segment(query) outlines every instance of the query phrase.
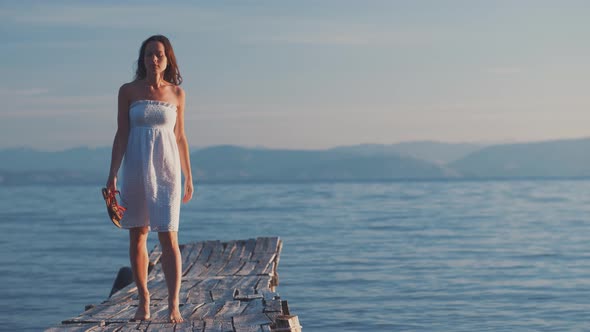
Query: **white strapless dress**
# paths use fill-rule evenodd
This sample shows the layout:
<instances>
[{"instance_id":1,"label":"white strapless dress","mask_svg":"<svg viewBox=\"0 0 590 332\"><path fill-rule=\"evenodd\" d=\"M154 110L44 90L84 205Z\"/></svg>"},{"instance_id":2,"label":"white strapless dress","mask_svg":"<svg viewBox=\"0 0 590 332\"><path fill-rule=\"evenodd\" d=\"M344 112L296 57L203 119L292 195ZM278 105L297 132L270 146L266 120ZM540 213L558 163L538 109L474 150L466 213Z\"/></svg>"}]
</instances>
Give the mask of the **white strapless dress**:
<instances>
[{"instance_id":1,"label":"white strapless dress","mask_svg":"<svg viewBox=\"0 0 590 332\"><path fill-rule=\"evenodd\" d=\"M174 130L177 106L169 103L152 100L139 100L132 103L129 109L130 131L126 151L124 155L120 194L122 206L126 208L121 224L123 228L130 228L144 226L149 226L151 231L161 232L172 231L178 231L180 206L181 202L181 170L179 153Z\"/></svg>"}]
</instances>

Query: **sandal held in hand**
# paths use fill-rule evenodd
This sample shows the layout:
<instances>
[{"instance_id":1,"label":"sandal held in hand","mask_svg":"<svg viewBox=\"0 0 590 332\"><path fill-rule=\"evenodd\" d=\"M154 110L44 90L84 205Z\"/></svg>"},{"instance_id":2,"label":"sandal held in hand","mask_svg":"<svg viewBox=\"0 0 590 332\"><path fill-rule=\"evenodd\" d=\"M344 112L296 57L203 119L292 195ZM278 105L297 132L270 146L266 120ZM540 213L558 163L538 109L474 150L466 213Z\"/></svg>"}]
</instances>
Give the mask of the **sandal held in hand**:
<instances>
[{"instance_id":1,"label":"sandal held in hand","mask_svg":"<svg viewBox=\"0 0 590 332\"><path fill-rule=\"evenodd\" d=\"M111 191L106 188L102 188L102 192L107 208L108 213L111 220L116 227L121 228L120 220L122 219L124 211L127 209L119 205L116 198L116 194L120 191Z\"/></svg>"}]
</instances>

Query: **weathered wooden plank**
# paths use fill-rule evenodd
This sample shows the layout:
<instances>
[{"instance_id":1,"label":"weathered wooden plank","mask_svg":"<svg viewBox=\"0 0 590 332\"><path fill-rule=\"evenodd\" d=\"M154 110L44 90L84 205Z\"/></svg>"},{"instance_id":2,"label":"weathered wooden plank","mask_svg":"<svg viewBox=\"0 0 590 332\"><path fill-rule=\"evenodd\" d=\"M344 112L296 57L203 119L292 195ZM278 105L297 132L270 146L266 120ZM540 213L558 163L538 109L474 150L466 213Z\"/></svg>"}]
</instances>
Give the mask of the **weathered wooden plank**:
<instances>
[{"instance_id":1,"label":"weathered wooden plank","mask_svg":"<svg viewBox=\"0 0 590 332\"><path fill-rule=\"evenodd\" d=\"M193 320L193 332L203 332L205 328L205 322L201 320Z\"/></svg>"},{"instance_id":2,"label":"weathered wooden plank","mask_svg":"<svg viewBox=\"0 0 590 332\"><path fill-rule=\"evenodd\" d=\"M283 314L280 312L266 312L265 314L272 322L276 322L277 318Z\"/></svg>"},{"instance_id":3,"label":"weathered wooden plank","mask_svg":"<svg viewBox=\"0 0 590 332\"><path fill-rule=\"evenodd\" d=\"M256 293L259 293L263 291L268 291L270 290L272 277L270 276L259 276L259 277L258 281L254 287L254 288L256 291Z\"/></svg>"},{"instance_id":4,"label":"weathered wooden plank","mask_svg":"<svg viewBox=\"0 0 590 332\"><path fill-rule=\"evenodd\" d=\"M190 244L181 245L180 247L181 261L181 266L183 266L188 263L189 263L188 258L197 245L197 243L188 243Z\"/></svg>"},{"instance_id":5,"label":"weathered wooden plank","mask_svg":"<svg viewBox=\"0 0 590 332\"><path fill-rule=\"evenodd\" d=\"M245 307L247 305L241 305L243 304L239 301L226 301L221 309L215 314L215 318L223 320L227 319L231 319L231 317L235 316L240 314Z\"/></svg>"},{"instance_id":6,"label":"weathered wooden plank","mask_svg":"<svg viewBox=\"0 0 590 332\"><path fill-rule=\"evenodd\" d=\"M98 331L103 332L128 332L132 331L134 332L138 332L138 327L139 323L133 322L112 323L104 322L94 323L79 324L75 323L69 324L65 324L45 330L45 332L94 332Z\"/></svg>"},{"instance_id":7,"label":"weathered wooden plank","mask_svg":"<svg viewBox=\"0 0 590 332\"><path fill-rule=\"evenodd\" d=\"M273 290L278 282L277 266L282 248L282 242L278 237L262 238L224 242L216 241L207 241L182 245L181 250L183 266L183 275L180 292L181 314L185 319L185 323L176 325L168 323L167 288L160 263L161 251L158 245L150 253L150 260L157 262L147 278L151 301L151 321L130 322L137 308L137 290L133 284L128 286L116 293L106 301L48 331L210 331L271 331L270 326L279 317L289 313L285 303Z\"/></svg>"},{"instance_id":8,"label":"weathered wooden plank","mask_svg":"<svg viewBox=\"0 0 590 332\"><path fill-rule=\"evenodd\" d=\"M269 290L261 289L259 289L257 293L262 294L265 301L269 301L277 299L280 299L280 296L274 292Z\"/></svg>"},{"instance_id":9,"label":"weathered wooden plank","mask_svg":"<svg viewBox=\"0 0 590 332\"><path fill-rule=\"evenodd\" d=\"M62 324L45 330L45 332L87 332L91 331L97 327L97 323L89 323L81 324L75 323L77 324Z\"/></svg>"},{"instance_id":10,"label":"weathered wooden plank","mask_svg":"<svg viewBox=\"0 0 590 332\"><path fill-rule=\"evenodd\" d=\"M257 262L256 266L252 272L261 275L268 275L273 272L273 268L274 260L276 256L276 253L263 252L265 253L259 253L254 256L252 260Z\"/></svg>"},{"instance_id":11,"label":"weathered wooden plank","mask_svg":"<svg viewBox=\"0 0 590 332\"><path fill-rule=\"evenodd\" d=\"M233 241L233 246L231 254L227 260L227 263L233 262L235 260L240 258L246 248L247 241L243 240L237 240Z\"/></svg>"},{"instance_id":12,"label":"weathered wooden plank","mask_svg":"<svg viewBox=\"0 0 590 332\"><path fill-rule=\"evenodd\" d=\"M255 274L257 274L253 272L255 269L258 263L257 261L252 261L248 260L250 261L245 261L241 268L234 274L237 275L242 275L242 276Z\"/></svg>"},{"instance_id":13,"label":"weathered wooden plank","mask_svg":"<svg viewBox=\"0 0 590 332\"><path fill-rule=\"evenodd\" d=\"M242 330L237 327L257 326L256 327L260 328L260 325L273 323L267 316L261 312L250 314L244 314L237 316L233 317L234 326L236 327L236 330Z\"/></svg>"},{"instance_id":14,"label":"weathered wooden plank","mask_svg":"<svg viewBox=\"0 0 590 332\"><path fill-rule=\"evenodd\" d=\"M104 304L98 304L100 305L96 305L80 314L80 315L62 321L63 324L63 322L70 323L68 322L73 322L77 319L79 319L83 317L90 317L95 314L105 309L108 305Z\"/></svg>"},{"instance_id":15,"label":"weathered wooden plank","mask_svg":"<svg viewBox=\"0 0 590 332\"><path fill-rule=\"evenodd\" d=\"M247 305L242 312L242 315L251 315L262 314L264 310L263 298L259 298L248 301Z\"/></svg>"},{"instance_id":16,"label":"weathered wooden plank","mask_svg":"<svg viewBox=\"0 0 590 332\"><path fill-rule=\"evenodd\" d=\"M230 241L230 242L222 244L224 250L218 254L214 253L210 258L209 262L210 264L207 275L212 276L217 276L229 263L233 255L238 253L240 245L237 241Z\"/></svg>"},{"instance_id":17,"label":"weathered wooden plank","mask_svg":"<svg viewBox=\"0 0 590 332\"><path fill-rule=\"evenodd\" d=\"M149 321L140 321L140 323L137 328L140 331L145 332L149 326L151 322L151 321L147 320Z\"/></svg>"},{"instance_id":18,"label":"weathered wooden plank","mask_svg":"<svg viewBox=\"0 0 590 332\"><path fill-rule=\"evenodd\" d=\"M175 324L173 332L193 332L193 322L189 320L185 320L183 323Z\"/></svg>"},{"instance_id":19,"label":"weathered wooden plank","mask_svg":"<svg viewBox=\"0 0 590 332\"><path fill-rule=\"evenodd\" d=\"M254 251L256 244L256 240L254 239L248 239L245 244L245 245L244 249L240 255L240 258L246 260L250 259Z\"/></svg>"},{"instance_id":20,"label":"weathered wooden plank","mask_svg":"<svg viewBox=\"0 0 590 332\"><path fill-rule=\"evenodd\" d=\"M275 299L271 300L264 300L264 311L262 312L281 312L282 308L281 301L280 299Z\"/></svg>"},{"instance_id":21,"label":"weathered wooden plank","mask_svg":"<svg viewBox=\"0 0 590 332\"><path fill-rule=\"evenodd\" d=\"M222 243L223 250L219 251L216 252L211 255L210 260L212 264L216 264L220 262L228 262L232 254L236 251L239 246L238 242L234 240L226 242Z\"/></svg>"},{"instance_id":22,"label":"weathered wooden plank","mask_svg":"<svg viewBox=\"0 0 590 332\"><path fill-rule=\"evenodd\" d=\"M125 303L125 304L98 305L94 308L85 312L79 316L63 321L63 323L90 323L99 322L107 320L123 311L128 310L130 304Z\"/></svg>"},{"instance_id":23,"label":"weathered wooden plank","mask_svg":"<svg viewBox=\"0 0 590 332\"><path fill-rule=\"evenodd\" d=\"M265 244L265 238L259 237L257 238L256 239L256 243L255 247L253 251L255 253L263 251Z\"/></svg>"},{"instance_id":24,"label":"weathered wooden plank","mask_svg":"<svg viewBox=\"0 0 590 332\"><path fill-rule=\"evenodd\" d=\"M130 331L137 332L137 330L134 330L130 328L127 327L130 325L134 325L135 328L137 328L138 323L134 322L130 324L130 322L125 322L121 323L110 323L104 327L100 328L99 328L95 331L107 332L111 332Z\"/></svg>"},{"instance_id":25,"label":"weathered wooden plank","mask_svg":"<svg viewBox=\"0 0 590 332\"><path fill-rule=\"evenodd\" d=\"M239 283L233 286L234 290L234 298L239 297L247 297L253 295L258 295L254 298L259 298L257 290L257 285L261 284L261 276L248 276L241 278Z\"/></svg>"},{"instance_id":26,"label":"weathered wooden plank","mask_svg":"<svg viewBox=\"0 0 590 332\"><path fill-rule=\"evenodd\" d=\"M199 304L213 302L213 301L210 290L202 289L201 290L197 289L192 289L188 291L187 296L187 303L195 304Z\"/></svg>"},{"instance_id":27,"label":"weathered wooden plank","mask_svg":"<svg viewBox=\"0 0 590 332\"><path fill-rule=\"evenodd\" d=\"M193 266L194 262L199 256L204 246L204 242L199 242L194 244L191 252L187 255L182 256L183 260L182 264L183 270L182 275L184 276L190 271Z\"/></svg>"},{"instance_id":28,"label":"weathered wooden plank","mask_svg":"<svg viewBox=\"0 0 590 332\"><path fill-rule=\"evenodd\" d=\"M244 289L240 288L241 289L235 288L234 291L233 296L234 300L238 300L246 302L256 299L261 299L263 298L262 294L257 293L256 291L248 288Z\"/></svg>"},{"instance_id":29,"label":"weathered wooden plank","mask_svg":"<svg viewBox=\"0 0 590 332\"><path fill-rule=\"evenodd\" d=\"M220 240L216 240L214 241L207 241L205 246L204 251L207 254L200 255L197 260L205 263L209 261L212 256L216 255L223 249L222 242L218 241Z\"/></svg>"},{"instance_id":30,"label":"weathered wooden plank","mask_svg":"<svg viewBox=\"0 0 590 332\"><path fill-rule=\"evenodd\" d=\"M206 320L205 318L205 326L204 331L207 332L232 332L234 331L232 321L230 320L220 320L207 318Z\"/></svg>"},{"instance_id":31,"label":"weathered wooden plank","mask_svg":"<svg viewBox=\"0 0 590 332\"><path fill-rule=\"evenodd\" d=\"M206 303L191 304L193 303L186 303L179 307L181 314L181 316L189 321L191 320L186 318L193 316L192 315L197 309L205 304Z\"/></svg>"},{"instance_id":32,"label":"weathered wooden plank","mask_svg":"<svg viewBox=\"0 0 590 332\"><path fill-rule=\"evenodd\" d=\"M288 331L299 332L301 331L301 327L297 316L288 315L285 315L277 317L276 322L276 330L283 331Z\"/></svg>"},{"instance_id":33,"label":"weathered wooden plank","mask_svg":"<svg viewBox=\"0 0 590 332\"><path fill-rule=\"evenodd\" d=\"M222 259L223 255L224 247L224 243L217 242L215 247L213 249L207 260L204 264L204 269L199 275L200 277L207 276L215 276L215 269L220 267L217 266L218 260Z\"/></svg>"},{"instance_id":34,"label":"weathered wooden plank","mask_svg":"<svg viewBox=\"0 0 590 332\"><path fill-rule=\"evenodd\" d=\"M251 255L256 243L254 239L250 239L246 241L238 241L236 250L231 257L225 266L217 272L217 275L233 275L242 268L246 261L250 259Z\"/></svg>"},{"instance_id":35,"label":"weathered wooden plank","mask_svg":"<svg viewBox=\"0 0 590 332\"><path fill-rule=\"evenodd\" d=\"M211 296L211 289L213 289L218 282L219 284L219 279L209 278L207 279L202 279L193 287L188 290L187 301L189 303L198 303L211 302L214 300Z\"/></svg>"},{"instance_id":36,"label":"weathered wooden plank","mask_svg":"<svg viewBox=\"0 0 590 332\"><path fill-rule=\"evenodd\" d=\"M147 326L146 332L169 332L174 331L174 328L176 324L170 323L160 322L152 320L148 327Z\"/></svg>"},{"instance_id":37,"label":"weathered wooden plank","mask_svg":"<svg viewBox=\"0 0 590 332\"><path fill-rule=\"evenodd\" d=\"M220 289L215 288L217 289L212 289L210 292L211 298L215 301L224 301L233 300L234 290L232 289L218 288Z\"/></svg>"},{"instance_id":38,"label":"weathered wooden plank","mask_svg":"<svg viewBox=\"0 0 590 332\"><path fill-rule=\"evenodd\" d=\"M166 281L164 278L158 278L148 283L148 287L150 294L150 300L153 301L157 301L165 299L167 299L168 295L168 291Z\"/></svg>"},{"instance_id":39,"label":"weathered wooden plank","mask_svg":"<svg viewBox=\"0 0 590 332\"><path fill-rule=\"evenodd\" d=\"M278 246L279 238L277 237L259 237L256 242L256 246L254 249L254 253L263 252L276 252Z\"/></svg>"},{"instance_id":40,"label":"weathered wooden plank","mask_svg":"<svg viewBox=\"0 0 590 332\"><path fill-rule=\"evenodd\" d=\"M211 294L214 301L221 300L234 300L236 293L244 295L255 294L255 286L259 280L258 276L237 277L231 276L233 277L226 277L219 280L218 284L214 286L211 290Z\"/></svg>"},{"instance_id":41,"label":"weathered wooden plank","mask_svg":"<svg viewBox=\"0 0 590 332\"><path fill-rule=\"evenodd\" d=\"M136 332L143 331L146 329L141 327L142 326L142 322L127 322L123 324L120 324L116 332Z\"/></svg>"},{"instance_id":42,"label":"weathered wooden plank","mask_svg":"<svg viewBox=\"0 0 590 332\"><path fill-rule=\"evenodd\" d=\"M115 293L108 299L104 302L117 303L121 303L128 302L133 300L137 300L137 289L134 283L131 283L131 284L122 289Z\"/></svg>"},{"instance_id":43,"label":"weathered wooden plank","mask_svg":"<svg viewBox=\"0 0 590 332\"><path fill-rule=\"evenodd\" d=\"M162 253L161 248L159 244L156 244L152 250L149 255L149 261L155 264L159 263Z\"/></svg>"},{"instance_id":44,"label":"weathered wooden plank","mask_svg":"<svg viewBox=\"0 0 590 332\"><path fill-rule=\"evenodd\" d=\"M129 305L127 308L115 314L108 319L110 321L115 321L117 320L124 321L133 319L138 307L137 305Z\"/></svg>"},{"instance_id":45,"label":"weathered wooden plank","mask_svg":"<svg viewBox=\"0 0 590 332\"><path fill-rule=\"evenodd\" d=\"M276 254L275 260L274 271L276 274L278 267L278 265L280 261L280 253L282 252L283 242L282 240L278 239L278 244L276 250L277 256Z\"/></svg>"},{"instance_id":46,"label":"weathered wooden plank","mask_svg":"<svg viewBox=\"0 0 590 332\"><path fill-rule=\"evenodd\" d=\"M203 320L206 318L211 318L215 316L221 309L224 305L224 302L210 302L204 304L196 309L190 317L191 320Z\"/></svg>"},{"instance_id":47,"label":"weathered wooden plank","mask_svg":"<svg viewBox=\"0 0 590 332\"><path fill-rule=\"evenodd\" d=\"M181 284L181 286L179 294L179 303L189 303L188 298L190 290L194 285L193 283L189 282L182 281Z\"/></svg>"},{"instance_id":48,"label":"weathered wooden plank","mask_svg":"<svg viewBox=\"0 0 590 332\"><path fill-rule=\"evenodd\" d=\"M260 332L261 330L261 329L260 325L242 325L238 327L237 328L234 324L235 330L235 331L246 332Z\"/></svg>"},{"instance_id":49,"label":"weathered wooden plank","mask_svg":"<svg viewBox=\"0 0 590 332\"><path fill-rule=\"evenodd\" d=\"M219 282L214 279L208 280L206 278L188 279L183 278L181 282L181 287L179 295L179 299L180 303L196 303L207 302L211 301L208 290L212 287L214 287L217 282ZM207 295L202 296L203 291Z\"/></svg>"},{"instance_id":50,"label":"weathered wooden plank","mask_svg":"<svg viewBox=\"0 0 590 332\"><path fill-rule=\"evenodd\" d=\"M155 305L150 305L151 316L151 320L152 322L161 323L167 322L169 318L168 304L166 303L167 304Z\"/></svg>"},{"instance_id":51,"label":"weathered wooden plank","mask_svg":"<svg viewBox=\"0 0 590 332\"><path fill-rule=\"evenodd\" d=\"M262 299L262 295L258 294L241 295L237 292L235 293L234 294L234 298L235 300L239 300L245 302L246 302L257 299Z\"/></svg>"},{"instance_id":52,"label":"weathered wooden plank","mask_svg":"<svg viewBox=\"0 0 590 332\"><path fill-rule=\"evenodd\" d=\"M189 279L198 277L206 274L210 265L208 262L211 256L216 250L220 250L222 247L221 241L215 240L217 241L205 241L204 246L199 255L194 261L192 268L186 273L185 278Z\"/></svg>"}]
</instances>

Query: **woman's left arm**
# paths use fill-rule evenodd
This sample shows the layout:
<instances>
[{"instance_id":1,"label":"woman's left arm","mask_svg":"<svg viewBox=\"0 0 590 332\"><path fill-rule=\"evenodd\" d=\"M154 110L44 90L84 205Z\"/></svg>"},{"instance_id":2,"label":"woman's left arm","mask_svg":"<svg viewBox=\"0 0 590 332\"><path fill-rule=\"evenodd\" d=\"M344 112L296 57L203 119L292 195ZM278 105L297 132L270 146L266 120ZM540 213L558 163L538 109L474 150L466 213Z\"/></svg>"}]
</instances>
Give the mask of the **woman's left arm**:
<instances>
[{"instance_id":1,"label":"woman's left arm","mask_svg":"<svg viewBox=\"0 0 590 332\"><path fill-rule=\"evenodd\" d=\"M183 202L186 203L192 198L193 192L193 182L190 159L190 155L187 138L186 137L184 127L185 94L184 90L178 86L177 94L178 98L177 113L177 120L174 129L180 157L181 166L185 181L184 187Z\"/></svg>"}]
</instances>

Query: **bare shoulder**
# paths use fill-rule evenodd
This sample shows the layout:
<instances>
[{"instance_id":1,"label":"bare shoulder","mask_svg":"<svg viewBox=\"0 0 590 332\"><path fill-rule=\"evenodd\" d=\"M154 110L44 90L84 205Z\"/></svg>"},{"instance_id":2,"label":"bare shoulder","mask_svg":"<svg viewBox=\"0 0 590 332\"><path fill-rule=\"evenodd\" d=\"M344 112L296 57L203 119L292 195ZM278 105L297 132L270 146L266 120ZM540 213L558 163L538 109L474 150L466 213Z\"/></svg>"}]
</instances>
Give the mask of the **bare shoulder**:
<instances>
[{"instance_id":1,"label":"bare shoulder","mask_svg":"<svg viewBox=\"0 0 590 332\"><path fill-rule=\"evenodd\" d=\"M174 89L175 94L179 104L183 106L184 106L185 100L185 92L183 88L179 86L175 86Z\"/></svg>"},{"instance_id":2,"label":"bare shoulder","mask_svg":"<svg viewBox=\"0 0 590 332\"><path fill-rule=\"evenodd\" d=\"M179 86L175 86L175 93L177 97L178 98L184 100L185 96L185 92L183 88Z\"/></svg>"},{"instance_id":3,"label":"bare shoulder","mask_svg":"<svg viewBox=\"0 0 590 332\"><path fill-rule=\"evenodd\" d=\"M136 81L132 81L124 84L119 88L118 102L119 108L127 109L134 97L136 89Z\"/></svg>"},{"instance_id":4,"label":"bare shoulder","mask_svg":"<svg viewBox=\"0 0 590 332\"><path fill-rule=\"evenodd\" d=\"M129 97L131 94L134 88L135 84L134 83L136 82L127 82L129 83L124 83L119 89L119 95L123 97Z\"/></svg>"}]
</instances>

